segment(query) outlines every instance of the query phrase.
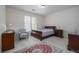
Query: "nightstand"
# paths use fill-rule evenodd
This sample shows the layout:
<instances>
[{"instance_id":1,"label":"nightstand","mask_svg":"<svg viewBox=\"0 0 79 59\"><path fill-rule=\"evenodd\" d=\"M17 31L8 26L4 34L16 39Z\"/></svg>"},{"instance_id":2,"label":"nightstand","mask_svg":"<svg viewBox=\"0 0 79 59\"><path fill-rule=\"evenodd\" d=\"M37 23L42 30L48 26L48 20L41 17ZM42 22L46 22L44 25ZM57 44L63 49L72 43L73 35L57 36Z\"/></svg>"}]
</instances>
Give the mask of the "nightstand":
<instances>
[{"instance_id":1,"label":"nightstand","mask_svg":"<svg viewBox=\"0 0 79 59\"><path fill-rule=\"evenodd\" d=\"M63 38L63 30L61 29L57 29L55 35L56 36L62 38Z\"/></svg>"}]
</instances>

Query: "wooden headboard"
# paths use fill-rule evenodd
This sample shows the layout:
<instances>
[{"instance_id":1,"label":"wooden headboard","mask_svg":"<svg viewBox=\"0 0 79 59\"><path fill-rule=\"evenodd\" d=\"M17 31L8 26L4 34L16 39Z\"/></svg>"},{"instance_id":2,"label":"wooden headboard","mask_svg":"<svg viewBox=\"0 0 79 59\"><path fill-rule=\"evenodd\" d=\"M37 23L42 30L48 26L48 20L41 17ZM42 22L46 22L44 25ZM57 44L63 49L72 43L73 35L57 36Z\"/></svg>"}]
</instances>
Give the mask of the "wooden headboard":
<instances>
[{"instance_id":1,"label":"wooden headboard","mask_svg":"<svg viewBox=\"0 0 79 59\"><path fill-rule=\"evenodd\" d=\"M45 26L45 28L52 29L53 29L55 33L56 31L56 26Z\"/></svg>"},{"instance_id":2,"label":"wooden headboard","mask_svg":"<svg viewBox=\"0 0 79 59\"><path fill-rule=\"evenodd\" d=\"M45 26L45 28L56 29L56 26Z\"/></svg>"}]
</instances>

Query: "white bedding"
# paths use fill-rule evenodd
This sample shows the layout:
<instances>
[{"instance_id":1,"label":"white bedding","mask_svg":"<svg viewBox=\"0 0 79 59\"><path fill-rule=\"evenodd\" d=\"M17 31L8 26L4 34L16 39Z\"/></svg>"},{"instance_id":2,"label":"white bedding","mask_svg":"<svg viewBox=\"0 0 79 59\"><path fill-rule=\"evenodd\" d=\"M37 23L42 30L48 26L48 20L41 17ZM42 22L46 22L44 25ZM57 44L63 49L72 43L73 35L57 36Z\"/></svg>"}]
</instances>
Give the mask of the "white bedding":
<instances>
[{"instance_id":1,"label":"white bedding","mask_svg":"<svg viewBox=\"0 0 79 59\"><path fill-rule=\"evenodd\" d=\"M42 29L37 31L41 31L42 33L43 38L44 37L49 35L54 34L54 30L52 29Z\"/></svg>"}]
</instances>

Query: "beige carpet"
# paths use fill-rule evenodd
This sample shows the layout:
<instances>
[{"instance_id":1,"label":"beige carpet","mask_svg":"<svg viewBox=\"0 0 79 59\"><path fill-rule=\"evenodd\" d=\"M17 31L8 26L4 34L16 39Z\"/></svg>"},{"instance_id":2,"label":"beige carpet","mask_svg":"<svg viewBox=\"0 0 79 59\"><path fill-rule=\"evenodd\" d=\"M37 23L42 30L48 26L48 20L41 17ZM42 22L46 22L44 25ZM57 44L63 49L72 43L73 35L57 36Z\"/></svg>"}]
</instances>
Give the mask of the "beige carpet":
<instances>
[{"instance_id":1,"label":"beige carpet","mask_svg":"<svg viewBox=\"0 0 79 59\"><path fill-rule=\"evenodd\" d=\"M68 39L66 38L61 38L63 39L56 37L52 36L52 37L47 38L43 40L42 41L44 43L46 43L61 49L63 50L63 53L75 53L72 51L67 50ZM15 48L7 51L4 52L6 53L11 53L26 47L27 48L30 46L34 45L41 42L41 41L33 37L30 36L29 39L20 40L16 40L15 43Z\"/></svg>"}]
</instances>

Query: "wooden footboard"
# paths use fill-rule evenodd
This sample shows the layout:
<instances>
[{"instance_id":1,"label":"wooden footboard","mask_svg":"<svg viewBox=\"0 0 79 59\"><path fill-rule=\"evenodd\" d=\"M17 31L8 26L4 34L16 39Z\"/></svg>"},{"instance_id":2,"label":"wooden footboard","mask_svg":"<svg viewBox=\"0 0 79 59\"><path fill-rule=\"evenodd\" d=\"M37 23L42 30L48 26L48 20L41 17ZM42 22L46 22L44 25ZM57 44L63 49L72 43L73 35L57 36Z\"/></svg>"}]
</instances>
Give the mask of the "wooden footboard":
<instances>
[{"instance_id":1,"label":"wooden footboard","mask_svg":"<svg viewBox=\"0 0 79 59\"><path fill-rule=\"evenodd\" d=\"M31 36L32 35L34 37L39 39L42 40L42 32L40 31L32 30Z\"/></svg>"},{"instance_id":2,"label":"wooden footboard","mask_svg":"<svg viewBox=\"0 0 79 59\"><path fill-rule=\"evenodd\" d=\"M42 32L37 30L32 30L31 36L32 34L32 36L41 40L48 37L53 36L56 34L52 34L44 37L42 36ZM45 29L53 29L55 33L56 29L56 26L45 26Z\"/></svg>"}]
</instances>

